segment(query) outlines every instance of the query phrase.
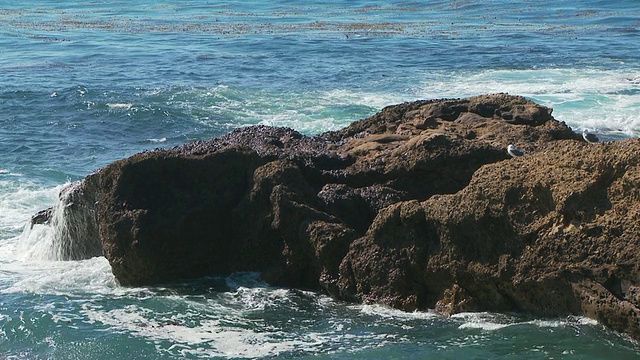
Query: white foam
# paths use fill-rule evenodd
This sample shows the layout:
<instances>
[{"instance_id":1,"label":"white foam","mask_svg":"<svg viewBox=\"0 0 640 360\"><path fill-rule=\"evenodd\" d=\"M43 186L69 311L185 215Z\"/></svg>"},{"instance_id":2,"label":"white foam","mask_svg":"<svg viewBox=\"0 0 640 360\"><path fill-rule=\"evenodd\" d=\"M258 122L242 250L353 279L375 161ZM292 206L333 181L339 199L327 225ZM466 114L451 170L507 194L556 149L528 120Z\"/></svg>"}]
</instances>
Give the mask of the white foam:
<instances>
[{"instance_id":1,"label":"white foam","mask_svg":"<svg viewBox=\"0 0 640 360\"><path fill-rule=\"evenodd\" d=\"M582 316L569 316L564 319L538 319L525 322L523 323L526 324L532 325L543 328L558 328L570 326L596 326L600 323L596 320L592 319Z\"/></svg>"},{"instance_id":2,"label":"white foam","mask_svg":"<svg viewBox=\"0 0 640 360\"><path fill-rule=\"evenodd\" d=\"M24 176L23 174L19 173L15 173L10 171L6 169L0 169L0 175L9 176Z\"/></svg>"},{"instance_id":3,"label":"white foam","mask_svg":"<svg viewBox=\"0 0 640 360\"><path fill-rule=\"evenodd\" d=\"M501 324L489 322L468 322L459 326L459 329L480 329L488 331L492 331L501 329L510 326L510 324Z\"/></svg>"},{"instance_id":4,"label":"white foam","mask_svg":"<svg viewBox=\"0 0 640 360\"><path fill-rule=\"evenodd\" d=\"M232 289L237 289L246 287L255 288L265 288L270 286L260 278L260 273L256 272L237 272L225 278L225 282L228 287Z\"/></svg>"},{"instance_id":5,"label":"white foam","mask_svg":"<svg viewBox=\"0 0 640 360\"><path fill-rule=\"evenodd\" d=\"M600 324L597 320L588 318L586 317L577 317L577 322L579 325L592 326L596 326Z\"/></svg>"},{"instance_id":6,"label":"white foam","mask_svg":"<svg viewBox=\"0 0 640 360\"><path fill-rule=\"evenodd\" d=\"M58 260L51 256L52 250L54 248L55 234L55 228L49 224L34 224L32 227L30 224L26 224L19 238L15 256L21 260L37 259L46 260Z\"/></svg>"},{"instance_id":7,"label":"white foam","mask_svg":"<svg viewBox=\"0 0 640 360\"><path fill-rule=\"evenodd\" d=\"M121 294L130 291L139 291L139 289L129 289L118 287L108 262L103 256L80 261L16 261L9 263L1 264L3 271L10 272L10 282L0 288L0 293L25 293L74 296L76 294Z\"/></svg>"},{"instance_id":8,"label":"white foam","mask_svg":"<svg viewBox=\"0 0 640 360\"><path fill-rule=\"evenodd\" d=\"M389 334L376 334L366 333L357 335L336 331L321 332L307 331L303 332L285 330L276 326L266 324L260 319L251 320L232 313L238 310L229 309L221 314L218 310L214 313L201 311L173 313L158 313L151 309L136 305L128 305L120 309L105 310L86 303L82 312L89 323L100 323L111 327L111 331L126 333L156 342L158 350L172 354L187 356L239 358L252 358L271 357L290 352L314 353L327 348L336 348L337 344L358 343L359 350L385 343L390 340L398 341L397 336Z\"/></svg>"},{"instance_id":9,"label":"white foam","mask_svg":"<svg viewBox=\"0 0 640 360\"><path fill-rule=\"evenodd\" d=\"M165 137L161 138L152 138L146 139L147 142L156 143L163 143L167 141L167 138Z\"/></svg>"},{"instance_id":10,"label":"white foam","mask_svg":"<svg viewBox=\"0 0 640 360\"><path fill-rule=\"evenodd\" d=\"M331 328L315 331L311 327L299 332L295 317L284 323L278 320L272 322L263 316L266 306L280 306L291 311L296 305L292 298L302 295L309 296L311 301L324 299L313 293L267 287L255 273L236 273L225 279L231 290L211 298L179 295L155 295L149 306L138 295L136 303L119 306L115 303L106 304L91 301L83 302L81 311L82 321L93 325L100 324L109 327L109 331L146 339L155 342L158 350L174 356L200 357L247 358L275 357L286 353L329 353L338 349L355 351L405 340L398 335L375 332L349 333L350 319L343 323L341 318L330 318ZM157 310L151 306L156 303L158 296L162 296L163 310ZM305 309L298 309L304 314L307 310L308 303L305 299ZM180 311L166 311L168 307ZM325 299L324 304L333 303ZM304 324L309 324L304 320L299 320Z\"/></svg>"},{"instance_id":11,"label":"white foam","mask_svg":"<svg viewBox=\"0 0 640 360\"><path fill-rule=\"evenodd\" d=\"M243 314L258 313L263 311L269 307L280 306L290 309L298 309L298 304L294 301L292 301L292 297L306 296L307 300L316 302L320 306L322 306L316 294L311 292L305 291L271 287L260 279L259 273L235 273L226 278L227 285L232 291L223 293L217 301L222 301L226 306L230 306L235 308L240 305L238 309Z\"/></svg>"},{"instance_id":12,"label":"white foam","mask_svg":"<svg viewBox=\"0 0 640 360\"><path fill-rule=\"evenodd\" d=\"M130 109L133 107L133 104L129 103L107 103L106 106L111 109L129 110Z\"/></svg>"},{"instance_id":13,"label":"white foam","mask_svg":"<svg viewBox=\"0 0 640 360\"><path fill-rule=\"evenodd\" d=\"M169 90L169 103L174 107L193 115L195 120L206 126L227 126L231 129L240 126L261 125L289 127L307 134L315 134L330 130L336 130L345 126L352 122L373 114L384 106L408 100L405 97L390 93L377 93L346 90L312 91L303 94L254 90L243 90L222 85L206 89L189 88L180 89L174 93Z\"/></svg>"},{"instance_id":14,"label":"white foam","mask_svg":"<svg viewBox=\"0 0 640 360\"><path fill-rule=\"evenodd\" d=\"M66 184L50 188L44 188L28 182L8 181L0 181L0 251L0 293L72 294L77 293L110 293L120 291L111 272L111 268L105 258L95 258L76 262L44 261L48 257L33 255L50 252L53 230L51 226L37 224L31 229L30 222L31 216L38 211L49 207L58 201L60 191ZM21 229L23 234L30 233L26 238L20 234Z\"/></svg>"},{"instance_id":15,"label":"white foam","mask_svg":"<svg viewBox=\"0 0 640 360\"><path fill-rule=\"evenodd\" d=\"M459 326L459 329L480 329L488 331L495 331L515 324L516 320L509 316L502 314L483 312L477 313L463 313L455 314L450 317L453 319L459 319L464 322Z\"/></svg>"},{"instance_id":16,"label":"white foam","mask_svg":"<svg viewBox=\"0 0 640 360\"><path fill-rule=\"evenodd\" d=\"M487 331L494 331L513 326L530 325L542 328L560 328L570 326L593 326L598 325L598 321L584 317L571 316L564 319L539 319L524 321L508 315L496 313L481 312L479 313L461 313L450 316L453 319L461 320L463 324L459 325L459 329L479 329Z\"/></svg>"},{"instance_id":17,"label":"white foam","mask_svg":"<svg viewBox=\"0 0 640 360\"><path fill-rule=\"evenodd\" d=\"M286 94L284 98L272 101L276 106L263 112L254 112L253 117L259 120L259 124L265 125L290 127L304 133L315 134L326 131L337 130L346 126L353 122L374 114L382 108L389 105L405 101L404 97L387 93L369 93L341 89L314 93L310 93L291 99ZM356 115L353 117L345 117L342 108L350 108L347 112Z\"/></svg>"},{"instance_id":18,"label":"white foam","mask_svg":"<svg viewBox=\"0 0 640 360\"><path fill-rule=\"evenodd\" d=\"M41 188L32 183L17 180L7 181L0 181L0 230L6 230L17 231L21 230L30 219L32 215L41 210L46 208L55 202L59 191L63 186L58 186L51 188Z\"/></svg>"},{"instance_id":19,"label":"white foam","mask_svg":"<svg viewBox=\"0 0 640 360\"><path fill-rule=\"evenodd\" d=\"M554 320L550 320L536 319L538 320L534 320L525 322L525 324L533 325L542 328L558 328L566 326L566 321L558 319Z\"/></svg>"},{"instance_id":20,"label":"white foam","mask_svg":"<svg viewBox=\"0 0 640 360\"><path fill-rule=\"evenodd\" d=\"M230 328L217 319L201 321L198 326L185 326L186 318L184 313L161 317L149 309L135 305L128 305L123 308L106 311L88 306L84 306L84 313L90 323L98 322L112 327L114 331L123 332L157 341L167 340L184 344L184 349L191 349L191 345L196 345L206 342L212 342L217 344L215 355L225 355L232 354L240 356L247 349L247 345L257 340L255 336L262 336L261 344L266 342L265 334L255 334L250 330L243 330L239 328Z\"/></svg>"},{"instance_id":21,"label":"white foam","mask_svg":"<svg viewBox=\"0 0 640 360\"><path fill-rule=\"evenodd\" d=\"M638 89L639 84L629 81L630 72L618 70L580 69L540 69L538 70L488 70L475 73L431 73L425 75L424 83L420 88L421 93L428 98L473 96L479 94L504 92L534 97L537 95L557 97L560 103L585 99L582 94L607 94L616 95L621 92Z\"/></svg>"},{"instance_id":22,"label":"white foam","mask_svg":"<svg viewBox=\"0 0 640 360\"><path fill-rule=\"evenodd\" d=\"M384 305L376 304L367 304L363 305L355 305L356 308L360 308L360 312L364 314L378 316L384 318L390 318L400 320L412 320L421 319L419 320L431 319L439 317L435 312L431 311L420 311L408 312L392 308Z\"/></svg>"}]
</instances>

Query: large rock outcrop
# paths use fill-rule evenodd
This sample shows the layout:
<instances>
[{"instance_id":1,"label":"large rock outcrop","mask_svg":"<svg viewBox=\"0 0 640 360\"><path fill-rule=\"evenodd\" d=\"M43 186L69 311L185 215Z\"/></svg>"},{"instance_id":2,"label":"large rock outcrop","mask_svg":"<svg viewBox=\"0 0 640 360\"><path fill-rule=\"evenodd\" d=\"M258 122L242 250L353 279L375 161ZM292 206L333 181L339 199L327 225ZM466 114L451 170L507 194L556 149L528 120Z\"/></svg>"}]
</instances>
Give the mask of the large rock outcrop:
<instances>
[{"instance_id":1,"label":"large rock outcrop","mask_svg":"<svg viewBox=\"0 0 640 360\"><path fill-rule=\"evenodd\" d=\"M593 145L584 143L568 126L551 118L551 110L520 97L498 94L462 99L449 99L398 104L344 129L309 138L292 130L258 126L241 129L216 139L142 153L113 163L97 172L77 187L96 204L93 210L104 255L109 259L115 276L124 285L150 284L184 278L243 271L261 271L266 280L277 285L319 289L344 300L382 302L405 310L435 308L444 313L471 310L520 310L542 315L584 314L638 338L638 263L640 174L638 167L640 144L635 140ZM528 151L525 157L511 159L504 150L511 143Z\"/></svg>"},{"instance_id":2,"label":"large rock outcrop","mask_svg":"<svg viewBox=\"0 0 640 360\"><path fill-rule=\"evenodd\" d=\"M509 311L514 309L544 316L582 314L640 339L640 290L639 286L640 240L640 140L628 140L594 145L573 141L561 141L550 144L543 150L519 158L484 166L475 173L469 185L455 194L436 195L425 201L405 201L389 206L379 213L366 235L354 241L340 268L339 296L366 301L382 302L402 309L435 308L444 313L464 311Z\"/></svg>"}]
</instances>

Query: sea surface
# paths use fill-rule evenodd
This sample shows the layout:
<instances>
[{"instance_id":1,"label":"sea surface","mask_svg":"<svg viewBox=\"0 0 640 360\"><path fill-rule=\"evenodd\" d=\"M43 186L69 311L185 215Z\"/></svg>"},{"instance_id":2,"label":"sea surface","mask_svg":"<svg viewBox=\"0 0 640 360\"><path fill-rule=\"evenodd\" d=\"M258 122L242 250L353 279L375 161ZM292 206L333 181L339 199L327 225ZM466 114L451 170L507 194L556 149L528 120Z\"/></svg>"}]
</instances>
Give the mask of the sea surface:
<instances>
[{"instance_id":1,"label":"sea surface","mask_svg":"<svg viewBox=\"0 0 640 360\"><path fill-rule=\"evenodd\" d=\"M573 0L335 1L246 0L18 1L0 0L0 359L251 359L639 359L639 345L588 318L537 318L521 314L467 313L445 318L430 312L405 313L381 306L344 304L317 293L277 288L263 282L258 274L242 273L156 287L126 288L117 284L104 257L80 261L57 261L52 253L52 230L42 225L26 233L24 229L33 213L56 204L60 188L115 160L146 150L219 136L237 128L257 124L287 126L309 135L340 128L377 112L385 106L405 101L504 92L522 95L554 109L553 115L577 131L588 129L607 141L640 136L640 1Z\"/></svg>"}]
</instances>

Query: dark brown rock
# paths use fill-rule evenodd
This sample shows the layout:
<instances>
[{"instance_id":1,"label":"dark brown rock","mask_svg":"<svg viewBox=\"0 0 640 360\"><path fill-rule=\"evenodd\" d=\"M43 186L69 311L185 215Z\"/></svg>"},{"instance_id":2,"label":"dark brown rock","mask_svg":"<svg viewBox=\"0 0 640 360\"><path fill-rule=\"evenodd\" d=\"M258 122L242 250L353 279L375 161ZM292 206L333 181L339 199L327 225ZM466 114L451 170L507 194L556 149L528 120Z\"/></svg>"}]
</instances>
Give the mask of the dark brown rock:
<instances>
[{"instance_id":1,"label":"dark brown rock","mask_svg":"<svg viewBox=\"0 0 640 360\"><path fill-rule=\"evenodd\" d=\"M379 213L366 235L353 243L340 268L339 293L355 300L381 302L404 309L434 308L446 313L465 311L524 311L543 316L585 315L613 328L639 338L639 299L638 295L640 227L640 140L628 140L592 146L579 141L560 141L549 144L544 150L519 158L488 165L478 170L468 186L455 194L434 196L424 202L410 201L395 203Z\"/></svg>"},{"instance_id":2,"label":"dark brown rock","mask_svg":"<svg viewBox=\"0 0 640 360\"><path fill-rule=\"evenodd\" d=\"M52 209L53 208L48 208L38 212L32 216L30 222L31 226L38 224L49 224L51 219Z\"/></svg>"},{"instance_id":3,"label":"dark brown rock","mask_svg":"<svg viewBox=\"0 0 640 360\"><path fill-rule=\"evenodd\" d=\"M145 152L114 163L93 174L77 194L88 219L96 219L100 243L117 279L124 285L152 284L177 279L244 271L261 271L265 279L273 284L315 289L322 288L336 298L368 302L379 302L407 310L434 308L443 313L479 310L506 311L518 310L546 316L584 314L639 339L637 308L640 302L638 271L640 173L638 166L640 145L636 140L587 146L568 126L551 118L551 110L520 97L497 94L461 99L420 101L387 107L379 113L340 130L309 138L293 130L260 126L241 129L216 139L186 144L177 148ZM524 157L513 159L504 151L509 143L527 151Z\"/></svg>"},{"instance_id":4,"label":"dark brown rock","mask_svg":"<svg viewBox=\"0 0 640 360\"><path fill-rule=\"evenodd\" d=\"M368 230L377 213L391 204L412 199L425 200L435 194L454 193L467 185L472 175L480 166L508 158L503 145L511 139L520 139L531 150L552 139L575 136L569 128L548 116L540 126L515 126L494 115L497 110L519 111L520 119L530 119L531 125L539 125L541 114L550 114L550 110L519 97L500 94L469 99L419 102L386 108L380 114L352 125L343 131L308 138L292 130L260 126L241 129L217 139L186 144L176 148L142 153L114 163L98 172L100 188L97 210L103 250L120 282L129 285L148 284L198 276L252 270L263 271L265 278L275 284L313 288L321 286L337 290L339 266L351 243ZM463 113L466 121L456 123ZM473 141L467 134L474 131Z\"/></svg>"}]
</instances>

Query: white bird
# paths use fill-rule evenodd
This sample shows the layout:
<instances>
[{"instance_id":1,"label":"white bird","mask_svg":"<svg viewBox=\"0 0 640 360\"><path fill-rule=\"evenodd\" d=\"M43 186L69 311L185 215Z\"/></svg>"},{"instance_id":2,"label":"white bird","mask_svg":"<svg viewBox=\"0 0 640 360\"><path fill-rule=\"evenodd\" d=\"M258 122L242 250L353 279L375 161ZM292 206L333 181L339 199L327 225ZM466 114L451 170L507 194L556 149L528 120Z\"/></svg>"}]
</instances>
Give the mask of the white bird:
<instances>
[{"instance_id":1,"label":"white bird","mask_svg":"<svg viewBox=\"0 0 640 360\"><path fill-rule=\"evenodd\" d=\"M587 129L584 129L582 134L585 141L589 143L598 143L599 141L598 137L596 135L589 133Z\"/></svg>"},{"instance_id":2,"label":"white bird","mask_svg":"<svg viewBox=\"0 0 640 360\"><path fill-rule=\"evenodd\" d=\"M526 153L522 150L515 147L514 145L510 144L507 149L508 154L515 158L516 157L522 156Z\"/></svg>"}]
</instances>

